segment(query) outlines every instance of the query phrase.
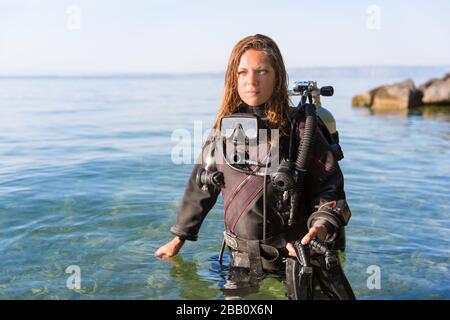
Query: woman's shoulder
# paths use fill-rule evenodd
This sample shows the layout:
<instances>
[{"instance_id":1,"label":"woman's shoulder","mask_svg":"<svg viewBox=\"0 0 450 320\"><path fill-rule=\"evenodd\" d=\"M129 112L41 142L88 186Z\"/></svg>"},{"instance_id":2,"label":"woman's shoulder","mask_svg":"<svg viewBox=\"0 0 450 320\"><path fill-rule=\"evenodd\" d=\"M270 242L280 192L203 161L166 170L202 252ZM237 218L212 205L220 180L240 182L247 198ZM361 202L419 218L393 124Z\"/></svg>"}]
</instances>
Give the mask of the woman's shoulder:
<instances>
[{"instance_id":1,"label":"woman's shoulder","mask_svg":"<svg viewBox=\"0 0 450 320\"><path fill-rule=\"evenodd\" d=\"M288 108L288 112L290 117L293 115L297 108L291 105L289 105Z\"/></svg>"}]
</instances>

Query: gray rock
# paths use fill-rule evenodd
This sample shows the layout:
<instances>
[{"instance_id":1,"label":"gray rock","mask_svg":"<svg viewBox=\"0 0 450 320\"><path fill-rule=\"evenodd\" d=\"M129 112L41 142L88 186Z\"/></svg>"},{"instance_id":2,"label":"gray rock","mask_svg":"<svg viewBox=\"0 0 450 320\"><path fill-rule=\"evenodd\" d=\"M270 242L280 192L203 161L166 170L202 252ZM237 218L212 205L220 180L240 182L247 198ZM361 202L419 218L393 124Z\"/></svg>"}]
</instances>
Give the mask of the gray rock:
<instances>
[{"instance_id":1,"label":"gray rock","mask_svg":"<svg viewBox=\"0 0 450 320\"><path fill-rule=\"evenodd\" d=\"M360 105L368 106L375 110L402 110L417 107L421 105L422 92L416 88L412 80L408 79L399 83L391 84L378 87L363 94L362 95L354 96L351 104L355 106Z\"/></svg>"},{"instance_id":2,"label":"gray rock","mask_svg":"<svg viewBox=\"0 0 450 320\"><path fill-rule=\"evenodd\" d=\"M423 93L422 104L445 105L450 105L450 72L441 79L432 79L423 84L419 88Z\"/></svg>"},{"instance_id":3,"label":"gray rock","mask_svg":"<svg viewBox=\"0 0 450 320\"><path fill-rule=\"evenodd\" d=\"M372 92L370 91L368 92L366 92L360 95L354 96L352 99L352 106L369 106L371 105L372 97Z\"/></svg>"}]
</instances>

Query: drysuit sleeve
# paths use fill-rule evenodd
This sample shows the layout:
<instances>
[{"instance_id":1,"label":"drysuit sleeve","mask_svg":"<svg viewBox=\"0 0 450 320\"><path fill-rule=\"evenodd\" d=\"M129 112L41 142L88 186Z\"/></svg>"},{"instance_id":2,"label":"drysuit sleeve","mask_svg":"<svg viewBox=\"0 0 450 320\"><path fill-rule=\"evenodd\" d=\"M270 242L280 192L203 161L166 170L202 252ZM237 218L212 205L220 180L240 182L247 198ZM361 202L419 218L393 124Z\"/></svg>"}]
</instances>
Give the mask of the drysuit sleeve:
<instances>
[{"instance_id":1,"label":"drysuit sleeve","mask_svg":"<svg viewBox=\"0 0 450 320\"><path fill-rule=\"evenodd\" d=\"M194 241L197 240L199 230L204 219L215 204L217 200L220 190L213 188L208 188L208 190L204 190L196 184L196 178L197 174L203 167L202 160L205 159L206 153L211 143L209 138L202 149L202 152L196 162L186 186L184 194L177 212L176 224L170 228L171 233L183 239Z\"/></svg>"}]
</instances>

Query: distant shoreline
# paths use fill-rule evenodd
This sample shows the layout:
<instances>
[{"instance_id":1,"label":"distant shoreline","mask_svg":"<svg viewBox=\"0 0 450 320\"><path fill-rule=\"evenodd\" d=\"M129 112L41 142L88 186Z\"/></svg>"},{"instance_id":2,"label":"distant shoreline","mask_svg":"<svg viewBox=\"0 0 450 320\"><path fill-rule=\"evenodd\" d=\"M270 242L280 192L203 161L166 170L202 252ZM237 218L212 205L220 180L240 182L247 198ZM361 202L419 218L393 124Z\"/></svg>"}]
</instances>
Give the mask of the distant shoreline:
<instances>
[{"instance_id":1,"label":"distant shoreline","mask_svg":"<svg viewBox=\"0 0 450 320\"><path fill-rule=\"evenodd\" d=\"M407 77L411 75L428 75L431 73L440 77L441 73L450 72L450 65L439 65L433 66L419 65L391 66L387 65L385 66L354 66L332 67L303 67L287 68L289 74L302 73L309 77L325 77L336 76L359 77L363 76L374 77ZM223 77L226 71L212 71L210 72L187 72L179 73L169 72L165 73L159 72L130 72L90 73L53 73L29 74L23 73L11 74L0 74L0 79L89 79L114 79L118 78L141 79L150 78L154 79L161 78L177 78L204 77L208 78L213 77Z\"/></svg>"}]
</instances>

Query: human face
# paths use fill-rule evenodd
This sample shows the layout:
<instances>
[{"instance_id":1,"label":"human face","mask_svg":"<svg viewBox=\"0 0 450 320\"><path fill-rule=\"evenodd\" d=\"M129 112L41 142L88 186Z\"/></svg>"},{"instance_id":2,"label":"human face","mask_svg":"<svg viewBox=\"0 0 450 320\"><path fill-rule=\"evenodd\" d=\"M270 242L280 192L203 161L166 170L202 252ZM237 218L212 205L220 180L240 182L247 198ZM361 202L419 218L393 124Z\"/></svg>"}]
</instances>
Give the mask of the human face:
<instances>
[{"instance_id":1,"label":"human face","mask_svg":"<svg viewBox=\"0 0 450 320\"><path fill-rule=\"evenodd\" d=\"M272 96L275 86L275 71L271 65L269 58L264 51L250 49L245 51L241 57L237 72L238 82L238 93L242 101L248 105L254 107L266 103Z\"/></svg>"}]
</instances>

